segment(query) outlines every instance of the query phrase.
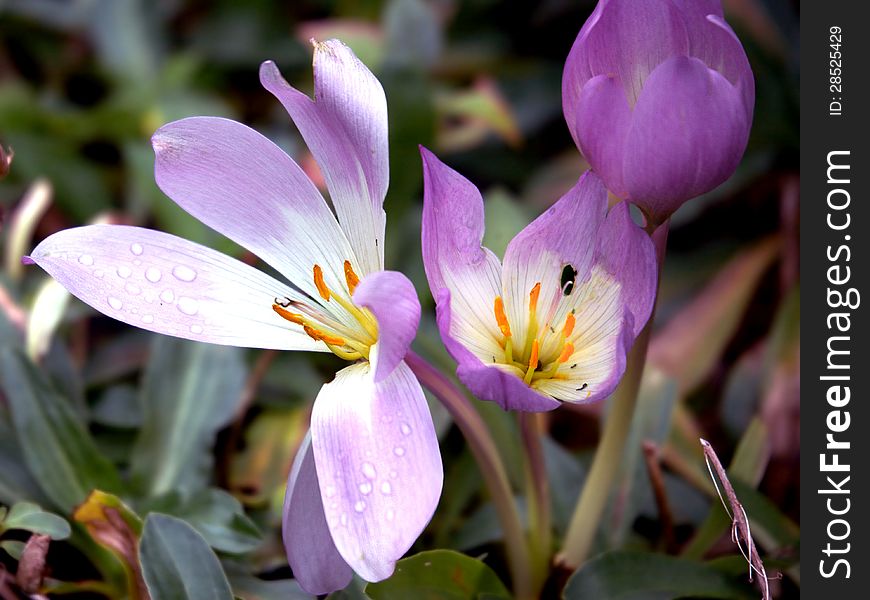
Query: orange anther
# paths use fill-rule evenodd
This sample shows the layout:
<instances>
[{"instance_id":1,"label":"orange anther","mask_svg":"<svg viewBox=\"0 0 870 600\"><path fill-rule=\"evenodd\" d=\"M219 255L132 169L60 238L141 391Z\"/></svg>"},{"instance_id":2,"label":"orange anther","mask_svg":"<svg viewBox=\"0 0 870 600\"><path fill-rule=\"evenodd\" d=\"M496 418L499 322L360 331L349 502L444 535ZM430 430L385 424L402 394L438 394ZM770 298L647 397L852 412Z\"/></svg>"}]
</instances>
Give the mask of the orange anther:
<instances>
[{"instance_id":1,"label":"orange anther","mask_svg":"<svg viewBox=\"0 0 870 600\"><path fill-rule=\"evenodd\" d=\"M505 312L503 300L500 296L497 296L494 301L494 310L497 324L501 332L506 338L510 338L512 335L509 323Z\"/></svg>"},{"instance_id":2,"label":"orange anther","mask_svg":"<svg viewBox=\"0 0 870 600\"><path fill-rule=\"evenodd\" d=\"M329 335L319 330L304 324L303 328L306 334L316 341L323 341L328 344L338 346L343 346L345 343L345 339L338 337Z\"/></svg>"},{"instance_id":3,"label":"orange anther","mask_svg":"<svg viewBox=\"0 0 870 600\"><path fill-rule=\"evenodd\" d=\"M348 289L351 295L353 294L355 289L359 283L359 278L354 271L349 260L344 262L344 272Z\"/></svg>"},{"instance_id":4,"label":"orange anther","mask_svg":"<svg viewBox=\"0 0 870 600\"><path fill-rule=\"evenodd\" d=\"M530 292L529 298L529 308L530 312L534 314L536 310L538 300L540 293L541 287L541 283L537 282Z\"/></svg>"},{"instance_id":5,"label":"orange anther","mask_svg":"<svg viewBox=\"0 0 870 600\"><path fill-rule=\"evenodd\" d=\"M286 320L299 325L304 325L304 320L303 316L299 314L293 313L289 311L277 304L273 304L272 309L280 316Z\"/></svg>"},{"instance_id":6,"label":"orange anther","mask_svg":"<svg viewBox=\"0 0 870 600\"><path fill-rule=\"evenodd\" d=\"M565 343L562 351L557 361L559 363L564 363L568 361L574 352L574 348L573 344L569 343Z\"/></svg>"},{"instance_id":7,"label":"orange anther","mask_svg":"<svg viewBox=\"0 0 870 600\"><path fill-rule=\"evenodd\" d=\"M563 336L567 338L570 336L573 331L576 321L574 315L569 313L566 319L563 330Z\"/></svg>"},{"instance_id":8,"label":"orange anther","mask_svg":"<svg viewBox=\"0 0 870 600\"><path fill-rule=\"evenodd\" d=\"M529 370L534 371L537 367L539 360L539 343L537 337L532 344L531 353L529 363Z\"/></svg>"},{"instance_id":9,"label":"orange anther","mask_svg":"<svg viewBox=\"0 0 870 600\"><path fill-rule=\"evenodd\" d=\"M314 282L320 295L324 300L329 301L330 299L330 292L324 281L322 269L319 265L315 264L313 268L313 274Z\"/></svg>"}]
</instances>

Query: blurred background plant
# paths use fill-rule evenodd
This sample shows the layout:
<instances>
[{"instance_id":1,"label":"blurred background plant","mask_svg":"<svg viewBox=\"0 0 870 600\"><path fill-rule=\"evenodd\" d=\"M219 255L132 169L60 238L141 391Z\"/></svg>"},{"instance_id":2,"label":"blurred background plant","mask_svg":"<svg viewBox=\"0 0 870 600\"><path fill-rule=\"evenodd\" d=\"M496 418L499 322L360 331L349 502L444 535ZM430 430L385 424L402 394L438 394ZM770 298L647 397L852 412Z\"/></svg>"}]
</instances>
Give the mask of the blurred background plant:
<instances>
[{"instance_id":1,"label":"blurred background plant","mask_svg":"<svg viewBox=\"0 0 870 600\"><path fill-rule=\"evenodd\" d=\"M317 179L316 166L282 108L257 83L259 62L273 58L293 85L310 90L310 38L341 37L373 71L385 86L390 112L391 177L386 265L412 277L425 307L415 350L450 372L453 366L439 342L419 251L422 175L417 144L426 144L485 191L488 246L499 253L518 230L566 191L585 168L561 116L561 68L577 32L595 4L590 0L548 0L531 4L490 0L251 0L0 0L0 147L15 154L0 188L0 506L0 598L11 598L16 591L85 597L303 598L286 564L279 532L285 480L315 394L334 366L331 358L201 345L154 336L97 315L38 270L21 267L20 258L39 240L60 229L95 221L138 224L167 231L237 255L248 263L256 260L190 217L160 193L154 182L150 134L165 122L194 114L222 115L245 121L277 142ZM779 597L798 597L799 369L797 3L786 0L725 0L726 15L745 45L756 77L757 105L749 149L736 175L715 191L688 203L674 215L649 363L616 490L596 538L596 552L609 551L574 573L563 593L569 598L608 598L656 588L665 596L756 598L703 461L701 435L716 447L745 506L770 574L784 574L770 583ZM432 402L445 462L445 489L438 512L415 548L429 551L404 561L394 579L366 587L358 581L335 598L405 598L425 587L438 597L506 597L511 584L498 520L464 441L442 408ZM567 529L607 408L606 404L562 408L540 419L556 542ZM516 418L490 403L474 402L495 436L524 515L524 464ZM565 579L555 571L542 595L553 598Z\"/></svg>"}]
</instances>

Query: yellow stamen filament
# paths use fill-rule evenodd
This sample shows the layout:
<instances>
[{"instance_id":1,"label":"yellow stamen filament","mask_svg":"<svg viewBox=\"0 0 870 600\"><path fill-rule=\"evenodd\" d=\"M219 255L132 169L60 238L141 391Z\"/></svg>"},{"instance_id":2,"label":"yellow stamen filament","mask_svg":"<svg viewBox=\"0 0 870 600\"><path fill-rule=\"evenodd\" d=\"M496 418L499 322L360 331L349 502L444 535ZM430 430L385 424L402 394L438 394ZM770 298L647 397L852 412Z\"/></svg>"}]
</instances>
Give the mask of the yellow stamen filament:
<instances>
[{"instance_id":1,"label":"yellow stamen filament","mask_svg":"<svg viewBox=\"0 0 870 600\"><path fill-rule=\"evenodd\" d=\"M538 364L539 358L539 343L538 339L534 339L532 343L531 354L524 380L527 385L531 383L534 374Z\"/></svg>"},{"instance_id":2,"label":"yellow stamen filament","mask_svg":"<svg viewBox=\"0 0 870 600\"><path fill-rule=\"evenodd\" d=\"M538 301L541 289L541 283L537 282L533 287L529 295L529 320L526 333L525 344L523 351L523 356L528 356L531 351L531 346L537 335L538 331L537 308Z\"/></svg>"},{"instance_id":3,"label":"yellow stamen filament","mask_svg":"<svg viewBox=\"0 0 870 600\"><path fill-rule=\"evenodd\" d=\"M344 263L344 271L345 277L349 292L352 295L360 281L359 278L354 271L350 262L346 260Z\"/></svg>"},{"instance_id":4,"label":"yellow stamen filament","mask_svg":"<svg viewBox=\"0 0 870 600\"><path fill-rule=\"evenodd\" d=\"M326 285L323 277L323 273L322 269L319 265L315 264L313 268L313 276L315 285L320 295L324 300L329 301L331 296L329 288Z\"/></svg>"}]
</instances>

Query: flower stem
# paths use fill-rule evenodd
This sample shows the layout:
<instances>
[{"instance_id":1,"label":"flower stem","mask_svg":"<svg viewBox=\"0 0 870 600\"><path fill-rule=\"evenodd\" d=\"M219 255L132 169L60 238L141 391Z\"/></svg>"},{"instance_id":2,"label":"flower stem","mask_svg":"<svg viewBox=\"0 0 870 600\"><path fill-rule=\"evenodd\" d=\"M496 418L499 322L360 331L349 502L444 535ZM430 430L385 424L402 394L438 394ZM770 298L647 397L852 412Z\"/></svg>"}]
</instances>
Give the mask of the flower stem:
<instances>
[{"instance_id":1,"label":"flower stem","mask_svg":"<svg viewBox=\"0 0 870 600\"><path fill-rule=\"evenodd\" d=\"M446 407L465 438L473 455L488 489L504 534L504 539L516 597L522 600L534 598L530 565L529 549L524 530L505 468L494 442L483 420L462 391L444 374L413 351L409 351L404 360L424 386Z\"/></svg>"},{"instance_id":2,"label":"flower stem","mask_svg":"<svg viewBox=\"0 0 870 600\"><path fill-rule=\"evenodd\" d=\"M621 381L611 397L611 405L600 442L595 453L589 473L571 519L562 549L556 561L566 569L575 570L588 558L604 509L622 460L623 451L635 410L640 383L643 373L655 312L655 307L646 325L637 338L628 356L626 370ZM650 233L656 250L659 278L662 269L669 225L667 221Z\"/></svg>"},{"instance_id":3,"label":"flower stem","mask_svg":"<svg viewBox=\"0 0 870 600\"><path fill-rule=\"evenodd\" d=\"M541 442L541 427L544 415L540 413L520 412L518 416L521 436L526 455L526 494L528 506L530 530L529 536L532 561L534 590L540 590L548 576L552 547L552 533L549 483L546 470L546 465Z\"/></svg>"}]
</instances>

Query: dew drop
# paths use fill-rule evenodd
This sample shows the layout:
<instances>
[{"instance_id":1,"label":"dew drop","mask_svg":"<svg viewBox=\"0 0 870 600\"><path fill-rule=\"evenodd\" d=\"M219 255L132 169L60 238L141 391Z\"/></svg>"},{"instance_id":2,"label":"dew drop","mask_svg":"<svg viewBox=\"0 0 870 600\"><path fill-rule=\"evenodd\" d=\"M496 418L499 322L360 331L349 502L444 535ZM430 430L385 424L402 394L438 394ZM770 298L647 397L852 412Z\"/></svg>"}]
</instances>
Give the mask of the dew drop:
<instances>
[{"instance_id":1,"label":"dew drop","mask_svg":"<svg viewBox=\"0 0 870 600\"><path fill-rule=\"evenodd\" d=\"M332 510L336 510L337 509L339 505L338 501L333 501L332 503L331 501L330 507Z\"/></svg>"},{"instance_id":2,"label":"dew drop","mask_svg":"<svg viewBox=\"0 0 870 600\"><path fill-rule=\"evenodd\" d=\"M174 292L170 289L166 289L161 292L160 297L161 300L166 303L171 303L175 300Z\"/></svg>"},{"instance_id":3,"label":"dew drop","mask_svg":"<svg viewBox=\"0 0 870 600\"><path fill-rule=\"evenodd\" d=\"M179 310L183 313L190 316L197 314L199 308L198 303L195 299L187 297L180 297L177 305Z\"/></svg>"},{"instance_id":4,"label":"dew drop","mask_svg":"<svg viewBox=\"0 0 870 600\"><path fill-rule=\"evenodd\" d=\"M153 283L157 283L161 279L162 275L161 271L155 267L150 267L145 271L145 276L147 280Z\"/></svg>"},{"instance_id":5,"label":"dew drop","mask_svg":"<svg viewBox=\"0 0 870 600\"><path fill-rule=\"evenodd\" d=\"M101 279L104 277L104 273L102 270L98 269L96 270L95 270L93 274L97 279Z\"/></svg>"},{"instance_id":6,"label":"dew drop","mask_svg":"<svg viewBox=\"0 0 870 600\"><path fill-rule=\"evenodd\" d=\"M342 513L340 520L341 525L346 526L348 521L348 516L346 513Z\"/></svg>"},{"instance_id":7,"label":"dew drop","mask_svg":"<svg viewBox=\"0 0 870 600\"><path fill-rule=\"evenodd\" d=\"M364 495L366 495L370 494L373 488L372 484L369 482L365 482L361 484L360 483L359 488L360 492Z\"/></svg>"},{"instance_id":8,"label":"dew drop","mask_svg":"<svg viewBox=\"0 0 870 600\"><path fill-rule=\"evenodd\" d=\"M84 254L79 257L78 262L83 265L88 266L90 266L94 264L94 260L92 256L85 254Z\"/></svg>"},{"instance_id":9,"label":"dew drop","mask_svg":"<svg viewBox=\"0 0 870 600\"><path fill-rule=\"evenodd\" d=\"M395 517L395 511L391 509L389 509L386 514L386 517L388 521L393 521Z\"/></svg>"},{"instance_id":10,"label":"dew drop","mask_svg":"<svg viewBox=\"0 0 870 600\"><path fill-rule=\"evenodd\" d=\"M325 494L327 498L330 498L334 496L336 492L335 486L331 485L328 485L325 490Z\"/></svg>"},{"instance_id":11,"label":"dew drop","mask_svg":"<svg viewBox=\"0 0 870 600\"><path fill-rule=\"evenodd\" d=\"M132 273L130 268L126 266L123 265L117 268L117 275L122 278L126 279L126 278L130 277L131 273Z\"/></svg>"},{"instance_id":12,"label":"dew drop","mask_svg":"<svg viewBox=\"0 0 870 600\"><path fill-rule=\"evenodd\" d=\"M400 429L403 435L407 436L411 434L412 433L412 429L410 425L406 423L402 423L400 427Z\"/></svg>"},{"instance_id":13,"label":"dew drop","mask_svg":"<svg viewBox=\"0 0 870 600\"><path fill-rule=\"evenodd\" d=\"M397 446L395 447L394 447L393 451L396 456L400 456L400 457L405 455L405 448L401 446Z\"/></svg>"},{"instance_id":14,"label":"dew drop","mask_svg":"<svg viewBox=\"0 0 870 600\"><path fill-rule=\"evenodd\" d=\"M125 290L132 295L137 295L141 293L141 288L135 284L131 283L127 283L125 286Z\"/></svg>"},{"instance_id":15,"label":"dew drop","mask_svg":"<svg viewBox=\"0 0 870 600\"><path fill-rule=\"evenodd\" d=\"M150 324L154 322L154 316L150 314L147 314L142 317L142 322L148 324Z\"/></svg>"},{"instance_id":16,"label":"dew drop","mask_svg":"<svg viewBox=\"0 0 870 600\"><path fill-rule=\"evenodd\" d=\"M195 334L199 334L203 333L203 327L197 324L191 325L190 330L190 331Z\"/></svg>"},{"instance_id":17,"label":"dew drop","mask_svg":"<svg viewBox=\"0 0 870 600\"><path fill-rule=\"evenodd\" d=\"M395 479L399 476L398 475L397 471L393 470L389 473L390 478Z\"/></svg>"},{"instance_id":18,"label":"dew drop","mask_svg":"<svg viewBox=\"0 0 870 600\"><path fill-rule=\"evenodd\" d=\"M385 481L381 484L380 489L383 495L390 495L392 492L392 487L390 483Z\"/></svg>"},{"instance_id":19,"label":"dew drop","mask_svg":"<svg viewBox=\"0 0 870 600\"><path fill-rule=\"evenodd\" d=\"M358 513L360 513L364 511L366 507L366 503L364 501L360 500L354 504L354 510Z\"/></svg>"},{"instance_id":20,"label":"dew drop","mask_svg":"<svg viewBox=\"0 0 870 600\"><path fill-rule=\"evenodd\" d=\"M113 297L107 297L107 301L110 307L116 310L121 310L123 305L122 301L117 298Z\"/></svg>"},{"instance_id":21,"label":"dew drop","mask_svg":"<svg viewBox=\"0 0 870 600\"><path fill-rule=\"evenodd\" d=\"M362 471L363 475L369 479L374 479L377 474L375 468L372 464L368 462L364 462L362 465Z\"/></svg>"},{"instance_id":22,"label":"dew drop","mask_svg":"<svg viewBox=\"0 0 870 600\"><path fill-rule=\"evenodd\" d=\"M196 278L197 274L194 270L189 267L183 265L179 265L173 268L172 274L175 278L181 281L188 282L192 282Z\"/></svg>"},{"instance_id":23,"label":"dew drop","mask_svg":"<svg viewBox=\"0 0 870 600\"><path fill-rule=\"evenodd\" d=\"M142 255L144 250L142 245L138 243L133 243L130 247L130 249L131 253L137 256L138 256Z\"/></svg>"}]
</instances>

